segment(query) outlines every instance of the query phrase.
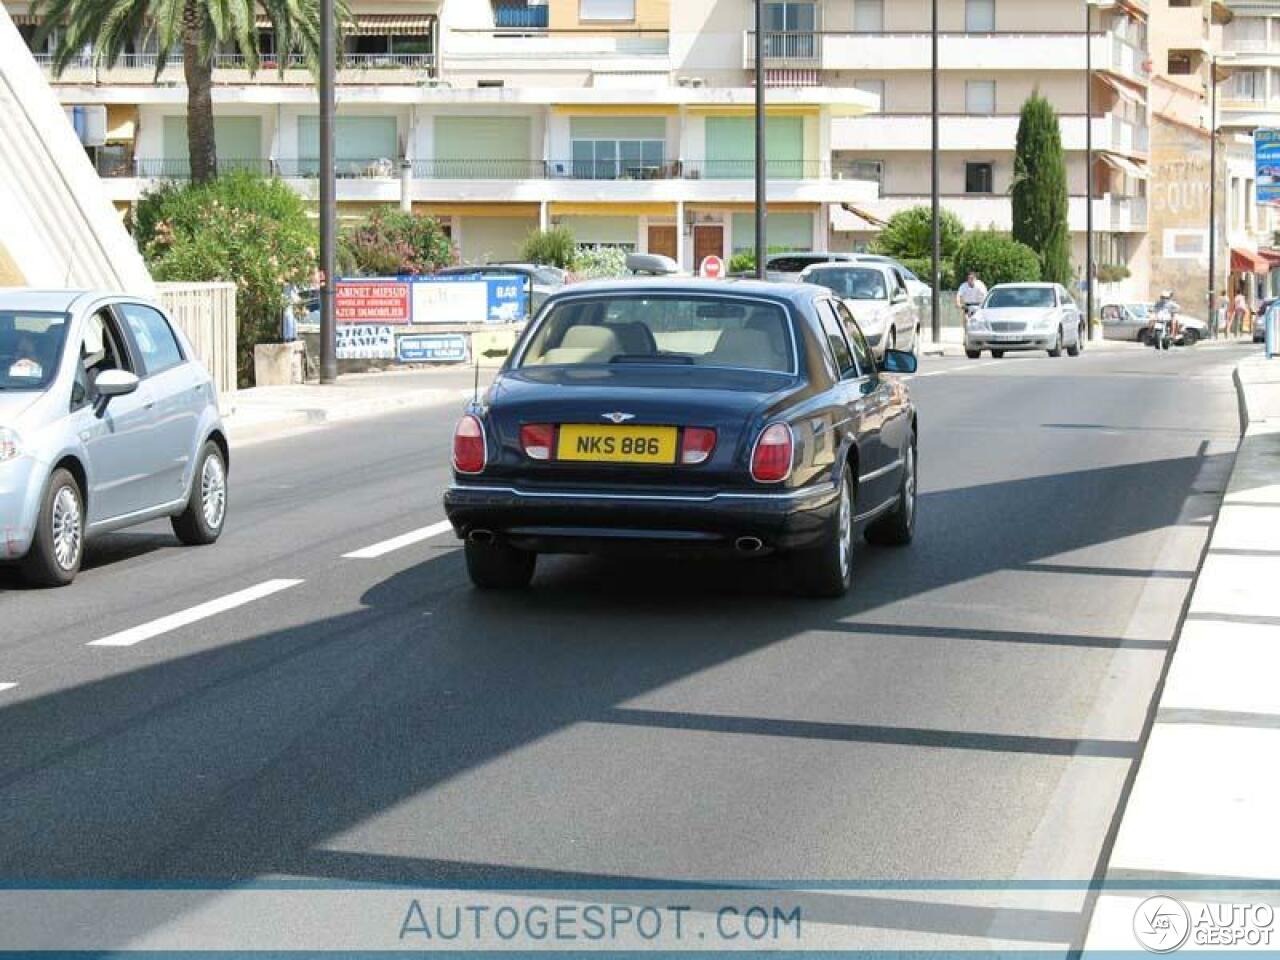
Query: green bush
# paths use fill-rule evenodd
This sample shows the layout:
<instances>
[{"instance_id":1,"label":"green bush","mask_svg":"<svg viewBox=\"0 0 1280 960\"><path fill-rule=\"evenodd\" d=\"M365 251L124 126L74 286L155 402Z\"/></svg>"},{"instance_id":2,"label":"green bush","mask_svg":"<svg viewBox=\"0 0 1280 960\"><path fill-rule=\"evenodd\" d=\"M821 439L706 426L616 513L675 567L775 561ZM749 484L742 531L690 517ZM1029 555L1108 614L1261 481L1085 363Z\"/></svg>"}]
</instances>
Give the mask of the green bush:
<instances>
[{"instance_id":1,"label":"green bush","mask_svg":"<svg viewBox=\"0 0 1280 960\"><path fill-rule=\"evenodd\" d=\"M1097 282L1106 284L1120 282L1130 277L1131 273L1127 266L1112 264L1095 265L1095 273Z\"/></svg>"},{"instance_id":2,"label":"green bush","mask_svg":"<svg viewBox=\"0 0 1280 960\"><path fill-rule=\"evenodd\" d=\"M907 258L900 261L914 273L925 283L932 286L932 257L923 258ZM941 283L940 288L944 290L953 290L959 286L954 261L950 258L944 257L940 264Z\"/></svg>"},{"instance_id":3,"label":"green bush","mask_svg":"<svg viewBox=\"0 0 1280 960\"><path fill-rule=\"evenodd\" d=\"M962 278L972 271L989 287L1000 283L1033 282L1041 279L1040 260L1031 248L1003 234L992 231L975 231L967 234L959 246L955 261L955 275Z\"/></svg>"},{"instance_id":4,"label":"green bush","mask_svg":"<svg viewBox=\"0 0 1280 960\"><path fill-rule=\"evenodd\" d=\"M904 262L911 261L932 260L932 208L928 206L917 206L895 213L871 244L871 252L892 257ZM941 251L943 261L953 259L965 232L962 222L956 214L942 209L940 217ZM922 272L916 271L923 279L931 275L931 267Z\"/></svg>"},{"instance_id":5,"label":"green bush","mask_svg":"<svg viewBox=\"0 0 1280 960\"><path fill-rule=\"evenodd\" d=\"M317 231L300 196L281 181L246 172L230 173L204 184L165 183L140 198L129 220L137 243L155 279L163 281L232 281L237 287L238 375L241 385L252 385L254 347L259 343L278 341L287 285L311 286L317 264Z\"/></svg>"},{"instance_id":6,"label":"green bush","mask_svg":"<svg viewBox=\"0 0 1280 960\"><path fill-rule=\"evenodd\" d=\"M576 241L571 230L566 227L555 227L545 231L533 231L528 234L521 249L520 256L522 260L531 263L556 267L566 270L574 270L577 253Z\"/></svg>"},{"instance_id":7,"label":"green bush","mask_svg":"<svg viewBox=\"0 0 1280 960\"><path fill-rule=\"evenodd\" d=\"M627 275L626 262L627 253L623 250L615 247L605 247L598 249L579 249L576 254L574 275L580 280L620 278Z\"/></svg>"},{"instance_id":8,"label":"green bush","mask_svg":"<svg viewBox=\"0 0 1280 960\"><path fill-rule=\"evenodd\" d=\"M342 272L363 276L397 276L426 274L455 262L455 251L438 221L431 217L391 208L379 208L360 224L346 233L342 239Z\"/></svg>"},{"instance_id":9,"label":"green bush","mask_svg":"<svg viewBox=\"0 0 1280 960\"><path fill-rule=\"evenodd\" d=\"M756 258L754 252L749 252L743 251L732 255L727 265L727 272L731 275L749 273L754 273L756 269Z\"/></svg>"}]
</instances>

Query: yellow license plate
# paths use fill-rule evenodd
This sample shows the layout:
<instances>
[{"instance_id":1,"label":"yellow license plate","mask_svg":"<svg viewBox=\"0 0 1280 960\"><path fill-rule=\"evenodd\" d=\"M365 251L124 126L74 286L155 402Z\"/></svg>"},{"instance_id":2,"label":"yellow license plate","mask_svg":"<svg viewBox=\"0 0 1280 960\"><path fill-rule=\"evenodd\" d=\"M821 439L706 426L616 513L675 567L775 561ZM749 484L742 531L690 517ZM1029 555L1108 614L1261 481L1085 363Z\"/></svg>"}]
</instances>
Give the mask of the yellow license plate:
<instances>
[{"instance_id":1,"label":"yellow license plate","mask_svg":"<svg viewBox=\"0 0 1280 960\"><path fill-rule=\"evenodd\" d=\"M625 426L604 426L565 424L559 430L556 459L564 461L670 464L676 461L677 430L673 427Z\"/></svg>"}]
</instances>

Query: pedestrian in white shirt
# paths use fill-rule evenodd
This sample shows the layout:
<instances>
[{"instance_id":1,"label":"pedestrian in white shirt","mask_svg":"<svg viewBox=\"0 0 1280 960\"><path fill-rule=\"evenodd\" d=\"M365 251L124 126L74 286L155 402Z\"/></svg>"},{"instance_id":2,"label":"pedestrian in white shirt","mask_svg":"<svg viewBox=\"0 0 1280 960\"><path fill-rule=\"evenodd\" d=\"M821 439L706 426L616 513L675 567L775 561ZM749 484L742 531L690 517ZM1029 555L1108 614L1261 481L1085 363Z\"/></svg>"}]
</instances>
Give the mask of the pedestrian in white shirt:
<instances>
[{"instance_id":1,"label":"pedestrian in white shirt","mask_svg":"<svg viewBox=\"0 0 1280 960\"><path fill-rule=\"evenodd\" d=\"M959 288L956 295L956 304L962 311L971 306L980 306L986 298L988 292L987 288L974 272L970 270L965 281Z\"/></svg>"}]
</instances>

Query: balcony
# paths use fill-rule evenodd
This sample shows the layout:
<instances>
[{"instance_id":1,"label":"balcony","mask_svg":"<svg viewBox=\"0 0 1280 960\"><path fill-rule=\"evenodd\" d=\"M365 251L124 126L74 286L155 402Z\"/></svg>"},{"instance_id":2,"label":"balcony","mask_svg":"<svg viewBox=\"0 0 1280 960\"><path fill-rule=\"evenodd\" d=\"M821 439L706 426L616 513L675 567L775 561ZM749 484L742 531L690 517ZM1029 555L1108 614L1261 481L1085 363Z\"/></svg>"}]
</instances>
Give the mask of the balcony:
<instances>
[{"instance_id":1,"label":"balcony","mask_svg":"<svg viewBox=\"0 0 1280 960\"><path fill-rule=\"evenodd\" d=\"M495 26L499 29L545 30L549 25L548 5L533 6L519 3L498 3L493 8Z\"/></svg>"},{"instance_id":2,"label":"balcony","mask_svg":"<svg viewBox=\"0 0 1280 960\"><path fill-rule=\"evenodd\" d=\"M837 31L765 33L765 66L778 69L799 68L830 70L919 71L931 69L931 36L927 33L872 33ZM1063 32L990 34L942 33L939 39L939 64L943 70L1019 71L1084 70L1086 62L1083 32ZM1138 83L1146 83L1149 78L1145 65L1148 55L1115 34L1097 34L1092 37L1094 66L1110 70ZM756 54L755 31L744 31L743 68L754 69Z\"/></svg>"},{"instance_id":3,"label":"balcony","mask_svg":"<svg viewBox=\"0 0 1280 960\"><path fill-rule=\"evenodd\" d=\"M180 84L184 81L182 52L176 52L167 59L164 69L157 75L159 56L154 53L122 54L111 68L96 66L91 55L81 55L68 64L56 82L69 83L96 83L151 84L157 81ZM346 54L337 73L338 84L414 84L436 76L436 57L434 53L418 54ZM223 53L213 55L214 83L235 85L312 84L314 79L303 57L297 54L288 55L283 61L271 54L260 55L258 71L250 74L245 56L238 54ZM51 54L34 54L37 63L51 73L54 61Z\"/></svg>"}]
</instances>

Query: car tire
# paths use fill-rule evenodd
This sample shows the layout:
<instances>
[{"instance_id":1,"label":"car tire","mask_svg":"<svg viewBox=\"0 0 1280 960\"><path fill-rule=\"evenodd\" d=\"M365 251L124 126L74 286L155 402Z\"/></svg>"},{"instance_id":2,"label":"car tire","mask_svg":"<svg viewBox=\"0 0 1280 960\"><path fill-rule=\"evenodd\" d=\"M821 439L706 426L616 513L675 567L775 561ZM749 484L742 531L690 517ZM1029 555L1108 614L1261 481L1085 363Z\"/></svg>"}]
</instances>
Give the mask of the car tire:
<instances>
[{"instance_id":1,"label":"car tire","mask_svg":"<svg viewBox=\"0 0 1280 960\"><path fill-rule=\"evenodd\" d=\"M981 351L966 348L965 354L968 359L979 359L981 356Z\"/></svg>"},{"instance_id":2,"label":"car tire","mask_svg":"<svg viewBox=\"0 0 1280 960\"><path fill-rule=\"evenodd\" d=\"M1199 341L1199 333L1194 329L1185 329L1183 335L1183 345L1188 347L1193 346Z\"/></svg>"},{"instance_id":3,"label":"car tire","mask_svg":"<svg viewBox=\"0 0 1280 960\"><path fill-rule=\"evenodd\" d=\"M1003 358L1005 354L1005 350L992 350L991 354L994 359L999 359Z\"/></svg>"},{"instance_id":4,"label":"car tire","mask_svg":"<svg viewBox=\"0 0 1280 960\"><path fill-rule=\"evenodd\" d=\"M1061 356L1063 352L1063 336L1061 327L1060 327L1057 334L1056 345L1054 348L1048 350L1048 356L1052 358L1056 358Z\"/></svg>"},{"instance_id":5,"label":"car tire","mask_svg":"<svg viewBox=\"0 0 1280 960\"><path fill-rule=\"evenodd\" d=\"M1150 345L1150 336L1147 330L1143 329L1138 332L1136 341L1144 346Z\"/></svg>"},{"instance_id":6,"label":"car tire","mask_svg":"<svg viewBox=\"0 0 1280 960\"><path fill-rule=\"evenodd\" d=\"M912 338L912 345L911 354L919 360L921 351L920 334L920 329L918 325L914 330Z\"/></svg>"},{"instance_id":7,"label":"car tire","mask_svg":"<svg viewBox=\"0 0 1280 960\"><path fill-rule=\"evenodd\" d=\"M791 567L796 575L796 588L801 595L816 598L836 599L846 595L852 585L854 512L855 497L852 467L847 467L842 478L837 509L830 525L829 535L821 546L796 553Z\"/></svg>"},{"instance_id":8,"label":"car tire","mask_svg":"<svg viewBox=\"0 0 1280 960\"><path fill-rule=\"evenodd\" d=\"M869 543L885 546L903 546L911 543L914 535L917 489L917 445L914 433L910 436L904 460L904 467L898 494L898 502L893 510L869 526L864 535Z\"/></svg>"},{"instance_id":9,"label":"car tire","mask_svg":"<svg viewBox=\"0 0 1280 960\"><path fill-rule=\"evenodd\" d=\"M1083 349L1083 339L1081 331L1078 328L1076 339L1074 343L1066 348L1067 355L1070 357L1078 357Z\"/></svg>"},{"instance_id":10,"label":"car tire","mask_svg":"<svg viewBox=\"0 0 1280 960\"><path fill-rule=\"evenodd\" d=\"M38 515L32 546L21 562L21 574L28 584L39 587L58 587L70 584L79 571L83 555L85 532L84 497L76 480L69 471L59 468L51 474Z\"/></svg>"},{"instance_id":11,"label":"car tire","mask_svg":"<svg viewBox=\"0 0 1280 960\"><path fill-rule=\"evenodd\" d=\"M537 553L519 550L504 543L482 543L469 540L465 544L464 551L468 573L473 585L480 590L514 590L528 587L533 577L536 567Z\"/></svg>"},{"instance_id":12,"label":"car tire","mask_svg":"<svg viewBox=\"0 0 1280 960\"><path fill-rule=\"evenodd\" d=\"M216 443L211 440L205 443L196 462L186 508L181 514L170 519L175 534L183 544L191 546L209 545L217 541L224 527L227 507L227 471L224 455Z\"/></svg>"}]
</instances>

